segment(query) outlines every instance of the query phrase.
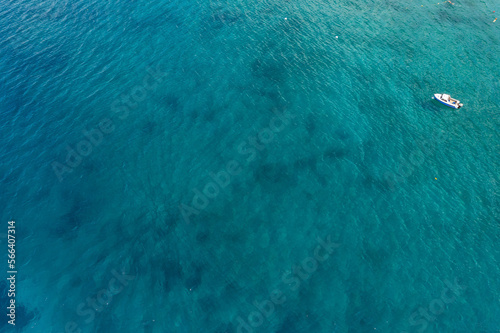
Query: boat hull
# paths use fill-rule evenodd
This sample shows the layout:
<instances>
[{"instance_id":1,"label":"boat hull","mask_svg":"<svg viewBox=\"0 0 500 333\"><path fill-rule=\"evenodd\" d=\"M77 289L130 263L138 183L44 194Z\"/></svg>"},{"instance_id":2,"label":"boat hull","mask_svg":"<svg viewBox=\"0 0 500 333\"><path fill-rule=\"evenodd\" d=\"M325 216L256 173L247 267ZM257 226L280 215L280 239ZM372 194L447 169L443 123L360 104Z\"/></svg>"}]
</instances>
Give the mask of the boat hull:
<instances>
[{"instance_id":1,"label":"boat hull","mask_svg":"<svg viewBox=\"0 0 500 333\"><path fill-rule=\"evenodd\" d=\"M451 108L458 109L463 105L457 99L457 103L455 104L446 101L442 99L442 95L444 94L434 94L434 99L435 99L441 103Z\"/></svg>"}]
</instances>

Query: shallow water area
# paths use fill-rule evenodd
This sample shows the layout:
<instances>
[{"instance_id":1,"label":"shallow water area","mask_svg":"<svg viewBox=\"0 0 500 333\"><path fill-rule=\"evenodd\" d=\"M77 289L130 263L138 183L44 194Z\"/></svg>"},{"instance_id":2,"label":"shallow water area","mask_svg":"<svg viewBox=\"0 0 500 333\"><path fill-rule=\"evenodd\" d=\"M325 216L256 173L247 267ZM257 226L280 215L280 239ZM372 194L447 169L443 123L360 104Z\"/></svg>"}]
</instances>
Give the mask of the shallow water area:
<instances>
[{"instance_id":1,"label":"shallow water area","mask_svg":"<svg viewBox=\"0 0 500 333\"><path fill-rule=\"evenodd\" d=\"M500 2L354 1L345 3L316 1L177 1L153 3L145 1L92 2L42 1L35 4L25 1L3 1L0 10L0 185L1 245L7 249L7 221L16 220L17 314L15 332L221 332L497 332L500 326L499 284L500 266L499 130L500 22L493 22ZM431 100L434 93L447 93L465 104L457 111ZM2 280L0 301L7 306L7 283ZM13 327L2 319L0 331L11 332Z\"/></svg>"}]
</instances>

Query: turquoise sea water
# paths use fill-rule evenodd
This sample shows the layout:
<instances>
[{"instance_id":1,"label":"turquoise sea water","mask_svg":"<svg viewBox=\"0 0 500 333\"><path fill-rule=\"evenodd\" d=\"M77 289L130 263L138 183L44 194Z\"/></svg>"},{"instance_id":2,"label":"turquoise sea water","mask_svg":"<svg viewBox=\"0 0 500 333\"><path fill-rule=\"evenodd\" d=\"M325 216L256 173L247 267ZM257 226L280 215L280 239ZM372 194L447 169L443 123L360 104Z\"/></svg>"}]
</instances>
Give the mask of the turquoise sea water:
<instances>
[{"instance_id":1,"label":"turquoise sea water","mask_svg":"<svg viewBox=\"0 0 500 333\"><path fill-rule=\"evenodd\" d=\"M321 332L498 332L500 328L500 220L499 173L500 21L492 22L500 10L500 1L463 1L432 3L428 1L232 1L226 0L149 2L145 1L88 2L59 0L34 2L0 0L0 226L0 243L7 272L7 221L16 220L16 327L7 324L7 282L0 282L2 309L1 332L218 332ZM434 93L448 93L465 103L457 112L430 99Z\"/></svg>"}]
</instances>

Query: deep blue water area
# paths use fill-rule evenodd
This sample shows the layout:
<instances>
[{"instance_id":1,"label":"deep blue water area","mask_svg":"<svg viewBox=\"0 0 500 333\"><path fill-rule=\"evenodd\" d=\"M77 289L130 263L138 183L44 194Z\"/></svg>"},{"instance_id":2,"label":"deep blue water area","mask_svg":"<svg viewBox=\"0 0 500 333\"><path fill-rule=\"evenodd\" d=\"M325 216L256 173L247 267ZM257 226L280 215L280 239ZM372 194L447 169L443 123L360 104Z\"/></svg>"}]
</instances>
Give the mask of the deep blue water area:
<instances>
[{"instance_id":1,"label":"deep blue water area","mask_svg":"<svg viewBox=\"0 0 500 333\"><path fill-rule=\"evenodd\" d=\"M421 1L278 1L270 0L142 1L0 0L0 243L7 272L7 221L16 221L16 327L7 323L7 273L0 284L3 311L0 332L160 333L167 332L255 333L334 332L497 332L500 328L500 171L500 21L493 22L500 9L499 0L439 2ZM465 104L460 110L449 109L431 98L436 93L447 93Z\"/></svg>"}]
</instances>

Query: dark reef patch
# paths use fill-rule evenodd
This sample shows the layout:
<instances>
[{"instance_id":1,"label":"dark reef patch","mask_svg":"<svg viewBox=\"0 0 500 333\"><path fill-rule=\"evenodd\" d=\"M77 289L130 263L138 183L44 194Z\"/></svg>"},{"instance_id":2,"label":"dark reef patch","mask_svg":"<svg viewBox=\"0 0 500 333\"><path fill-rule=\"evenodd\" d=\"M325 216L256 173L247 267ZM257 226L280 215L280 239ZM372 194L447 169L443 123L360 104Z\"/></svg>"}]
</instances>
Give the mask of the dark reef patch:
<instances>
[{"instance_id":1,"label":"dark reef patch","mask_svg":"<svg viewBox=\"0 0 500 333\"><path fill-rule=\"evenodd\" d=\"M313 135L316 129L316 121L315 117L311 114L309 114L306 119L305 122L305 127L310 137Z\"/></svg>"},{"instance_id":2,"label":"dark reef patch","mask_svg":"<svg viewBox=\"0 0 500 333\"><path fill-rule=\"evenodd\" d=\"M3 318L0 324L0 332L22 332L37 315L37 311L30 311L23 305L16 301L16 317L15 326L8 324L8 317ZM8 296L8 292L9 288L6 281L0 281L0 304L2 309L6 309L9 305L10 299ZM13 330L12 327L16 327Z\"/></svg>"},{"instance_id":3,"label":"dark reef patch","mask_svg":"<svg viewBox=\"0 0 500 333\"><path fill-rule=\"evenodd\" d=\"M177 111L181 105L181 104L178 97L172 94L168 93L160 99L163 105L167 106L171 111Z\"/></svg>"},{"instance_id":4,"label":"dark reef patch","mask_svg":"<svg viewBox=\"0 0 500 333\"><path fill-rule=\"evenodd\" d=\"M194 289L201 285L202 281L203 264L196 263L191 265L189 269L188 276L184 281L184 285L188 290Z\"/></svg>"},{"instance_id":5,"label":"dark reef patch","mask_svg":"<svg viewBox=\"0 0 500 333\"><path fill-rule=\"evenodd\" d=\"M323 157L336 159L343 158L346 156L347 156L348 152L346 149L338 147L333 147L326 149Z\"/></svg>"},{"instance_id":6,"label":"dark reef patch","mask_svg":"<svg viewBox=\"0 0 500 333\"><path fill-rule=\"evenodd\" d=\"M277 163L275 164L266 164L261 166L256 169L254 174L255 182L262 185L267 189L275 189L280 186L293 187L297 185L297 176L293 173L288 170L288 166L283 163Z\"/></svg>"},{"instance_id":7,"label":"dark reef patch","mask_svg":"<svg viewBox=\"0 0 500 333\"><path fill-rule=\"evenodd\" d=\"M273 82L279 83L283 83L285 81L285 77L287 72L286 67L280 62L276 60L271 60L267 59L257 58L252 62L251 69L253 75L257 78L261 78L269 80Z\"/></svg>"},{"instance_id":8,"label":"dark reef patch","mask_svg":"<svg viewBox=\"0 0 500 333\"><path fill-rule=\"evenodd\" d=\"M291 333L314 332L320 332L321 328L317 321L314 318L312 314L304 314L293 313L287 316L281 325L279 329L274 332L279 333Z\"/></svg>"},{"instance_id":9,"label":"dark reef patch","mask_svg":"<svg viewBox=\"0 0 500 333\"><path fill-rule=\"evenodd\" d=\"M141 131L145 134L152 135L154 132L158 127L158 123L157 123L153 121L148 121L141 126Z\"/></svg>"},{"instance_id":10,"label":"dark reef patch","mask_svg":"<svg viewBox=\"0 0 500 333\"><path fill-rule=\"evenodd\" d=\"M307 169L311 170L315 172L317 171L317 163L318 159L314 156L309 156L311 157L306 157L296 160L293 165L295 170L296 169L300 170Z\"/></svg>"}]
</instances>

